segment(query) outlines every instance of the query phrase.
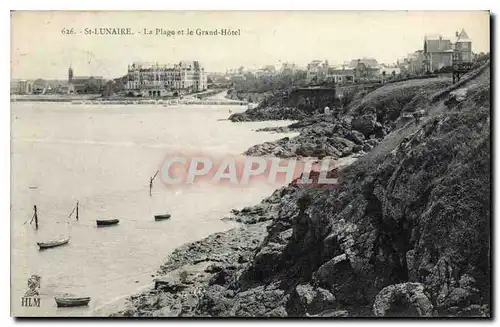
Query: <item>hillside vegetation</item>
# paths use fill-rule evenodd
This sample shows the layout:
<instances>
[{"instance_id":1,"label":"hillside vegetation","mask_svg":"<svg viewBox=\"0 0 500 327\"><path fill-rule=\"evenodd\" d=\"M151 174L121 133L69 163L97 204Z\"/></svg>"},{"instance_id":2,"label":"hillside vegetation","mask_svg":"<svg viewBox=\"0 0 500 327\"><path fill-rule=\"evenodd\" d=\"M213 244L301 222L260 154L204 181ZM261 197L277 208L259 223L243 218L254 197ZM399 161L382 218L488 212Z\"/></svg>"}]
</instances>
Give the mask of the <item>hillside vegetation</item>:
<instances>
[{"instance_id":1,"label":"hillside vegetation","mask_svg":"<svg viewBox=\"0 0 500 327\"><path fill-rule=\"evenodd\" d=\"M490 72L488 68L456 90L449 89L446 100L432 102L430 95L448 84L439 80L396 85L394 93L381 88L353 101L349 109L350 114L327 122L323 116L298 122L294 126L321 140L335 139L335 135L314 134L315 125L328 123L323 129L338 132L337 124L346 128L346 133L359 132L366 139L378 138L375 148L340 172L338 188L303 188L293 183L279 190L256 206L234 211L230 218L243 223L244 227L215 235L177 250L170 257L160 273L167 275L185 265L206 265L199 273L193 274L187 286L175 289L176 281L132 300L132 307L120 315L129 316L249 316L266 317L317 316L321 317L372 316L402 316L406 317L461 316L490 317L491 271L490 246L491 199L491 131ZM379 139L376 135L377 129L353 129L356 120L368 114L375 116L374 126L378 123L384 131ZM397 128L387 126L402 120L405 111L412 112L418 109L427 113L420 123L410 121ZM186 297L196 293L195 301L188 307ZM361 127L372 126L359 122Z\"/></svg>"}]
</instances>

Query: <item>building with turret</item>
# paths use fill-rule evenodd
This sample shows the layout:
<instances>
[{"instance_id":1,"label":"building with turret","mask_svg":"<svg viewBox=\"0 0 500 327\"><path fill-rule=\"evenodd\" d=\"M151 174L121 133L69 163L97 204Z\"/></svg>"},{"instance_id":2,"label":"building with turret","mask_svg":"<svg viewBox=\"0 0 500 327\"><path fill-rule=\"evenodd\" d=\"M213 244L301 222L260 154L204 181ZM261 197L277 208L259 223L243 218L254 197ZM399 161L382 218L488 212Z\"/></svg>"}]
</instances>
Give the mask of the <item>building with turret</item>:
<instances>
[{"instance_id":1,"label":"building with turret","mask_svg":"<svg viewBox=\"0 0 500 327\"><path fill-rule=\"evenodd\" d=\"M436 36L426 36L424 39L424 47L423 52L425 56L425 60L426 70L432 72L448 67L452 66L454 62L470 62L473 60L472 49L472 41L463 28L460 33L456 31L455 38L447 38L440 35Z\"/></svg>"},{"instance_id":2,"label":"building with turret","mask_svg":"<svg viewBox=\"0 0 500 327\"><path fill-rule=\"evenodd\" d=\"M207 89L207 75L202 65L197 61L181 61L177 64L140 63L134 63L128 66L126 90L130 93L139 94L143 96L163 96L168 94L173 91L182 90L186 92L195 92L202 91Z\"/></svg>"},{"instance_id":3,"label":"building with turret","mask_svg":"<svg viewBox=\"0 0 500 327\"><path fill-rule=\"evenodd\" d=\"M463 28L460 32L456 31L456 38L454 44L454 60L461 62L472 62L473 58L472 51L472 41L467 34Z\"/></svg>"}]
</instances>

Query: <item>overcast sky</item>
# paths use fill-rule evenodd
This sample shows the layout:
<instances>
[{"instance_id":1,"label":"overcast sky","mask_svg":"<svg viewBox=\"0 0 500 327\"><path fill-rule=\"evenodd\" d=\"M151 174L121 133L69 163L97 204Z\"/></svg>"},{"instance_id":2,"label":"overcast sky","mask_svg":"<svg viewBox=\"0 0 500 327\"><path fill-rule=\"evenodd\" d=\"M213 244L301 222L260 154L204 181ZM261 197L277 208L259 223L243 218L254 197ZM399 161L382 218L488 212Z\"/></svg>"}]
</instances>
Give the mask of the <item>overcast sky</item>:
<instances>
[{"instance_id":1,"label":"overcast sky","mask_svg":"<svg viewBox=\"0 0 500 327\"><path fill-rule=\"evenodd\" d=\"M409 53L422 48L425 34L441 34L445 37L453 37L456 31L464 28L471 39L474 52L488 52L490 47L489 13L484 11L419 12L389 11L370 12L350 11L214 12L151 12L143 11L117 12L15 12L11 14L11 66L12 78L66 78L70 62L76 75L95 75L111 78L126 75L127 65L135 61L149 61L163 63L173 63L183 60L199 60L209 72L241 67L258 68L264 65L282 62L294 62L302 66L315 59L328 60L332 65L360 57L373 57L384 63L393 63ZM209 30L227 28L241 31L241 36L147 36L137 33L145 28L149 29L162 28L166 30ZM131 28L135 35L125 36L94 36L84 35L84 28L94 29L100 27ZM64 35L60 32L63 28L74 29L77 35Z\"/></svg>"}]
</instances>

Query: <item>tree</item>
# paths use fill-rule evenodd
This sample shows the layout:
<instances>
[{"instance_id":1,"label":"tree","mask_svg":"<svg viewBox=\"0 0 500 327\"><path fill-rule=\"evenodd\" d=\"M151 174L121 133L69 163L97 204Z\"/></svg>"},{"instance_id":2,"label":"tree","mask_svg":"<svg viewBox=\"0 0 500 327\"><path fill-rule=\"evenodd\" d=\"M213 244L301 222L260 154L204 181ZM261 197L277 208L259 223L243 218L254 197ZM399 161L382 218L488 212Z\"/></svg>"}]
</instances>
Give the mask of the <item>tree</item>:
<instances>
[{"instance_id":1,"label":"tree","mask_svg":"<svg viewBox=\"0 0 500 327\"><path fill-rule=\"evenodd\" d=\"M115 85L114 81L109 81L103 86L102 96L110 96L114 94L115 92Z\"/></svg>"}]
</instances>

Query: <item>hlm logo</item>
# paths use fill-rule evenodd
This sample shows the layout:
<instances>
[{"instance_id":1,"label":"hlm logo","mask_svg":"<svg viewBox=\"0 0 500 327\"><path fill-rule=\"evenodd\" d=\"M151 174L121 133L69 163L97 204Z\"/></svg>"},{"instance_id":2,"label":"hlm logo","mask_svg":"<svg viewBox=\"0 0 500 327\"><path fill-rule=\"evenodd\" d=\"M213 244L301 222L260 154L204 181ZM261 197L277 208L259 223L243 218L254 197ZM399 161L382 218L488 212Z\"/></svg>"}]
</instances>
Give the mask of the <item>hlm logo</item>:
<instances>
[{"instance_id":1,"label":"hlm logo","mask_svg":"<svg viewBox=\"0 0 500 327\"><path fill-rule=\"evenodd\" d=\"M40 307L40 298L38 297L22 297L21 300L21 305L24 307Z\"/></svg>"},{"instance_id":2,"label":"hlm logo","mask_svg":"<svg viewBox=\"0 0 500 327\"><path fill-rule=\"evenodd\" d=\"M28 290L25 294L21 299L21 306L26 307L40 307L40 300L39 293L40 283L41 277L40 277L36 275L32 275L28 280Z\"/></svg>"}]
</instances>

